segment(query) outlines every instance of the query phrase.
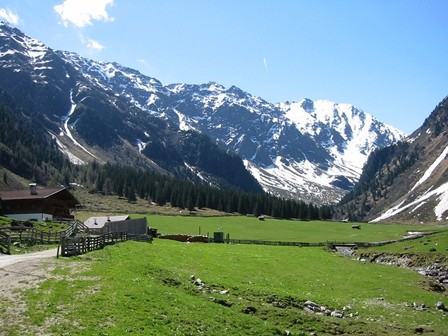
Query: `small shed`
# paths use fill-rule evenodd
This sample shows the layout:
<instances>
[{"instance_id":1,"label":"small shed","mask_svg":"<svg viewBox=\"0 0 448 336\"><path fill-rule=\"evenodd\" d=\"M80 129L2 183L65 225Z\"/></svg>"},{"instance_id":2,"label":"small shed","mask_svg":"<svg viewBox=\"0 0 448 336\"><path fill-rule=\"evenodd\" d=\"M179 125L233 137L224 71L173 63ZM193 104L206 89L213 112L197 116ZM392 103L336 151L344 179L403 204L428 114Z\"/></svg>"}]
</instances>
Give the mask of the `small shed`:
<instances>
[{"instance_id":1,"label":"small shed","mask_svg":"<svg viewBox=\"0 0 448 336\"><path fill-rule=\"evenodd\" d=\"M105 228L106 224L114 221L121 221L128 220L130 219L129 215L123 215L119 216L99 216L91 217L84 222L84 225L88 228L89 232L101 234L109 231L105 231L104 226Z\"/></svg>"},{"instance_id":2,"label":"small shed","mask_svg":"<svg viewBox=\"0 0 448 336\"><path fill-rule=\"evenodd\" d=\"M1 212L8 217L20 220L34 220L38 221L49 220L73 220L74 216L70 213L80 205L79 201L72 195L68 189L64 188L47 188L39 187L34 183L30 183L29 189L6 191L0 191L1 207Z\"/></svg>"},{"instance_id":3,"label":"small shed","mask_svg":"<svg viewBox=\"0 0 448 336\"><path fill-rule=\"evenodd\" d=\"M130 215L124 215L122 216L106 216L92 217L84 222L90 233L101 234L112 232L126 232L130 234L141 235L146 235L148 232L148 225L146 217L135 219L130 219Z\"/></svg>"},{"instance_id":4,"label":"small shed","mask_svg":"<svg viewBox=\"0 0 448 336\"><path fill-rule=\"evenodd\" d=\"M107 223L105 227L106 232L127 232L128 234L141 235L146 235L148 232L148 225L146 217L143 218L123 220L124 221L115 221Z\"/></svg>"}]
</instances>

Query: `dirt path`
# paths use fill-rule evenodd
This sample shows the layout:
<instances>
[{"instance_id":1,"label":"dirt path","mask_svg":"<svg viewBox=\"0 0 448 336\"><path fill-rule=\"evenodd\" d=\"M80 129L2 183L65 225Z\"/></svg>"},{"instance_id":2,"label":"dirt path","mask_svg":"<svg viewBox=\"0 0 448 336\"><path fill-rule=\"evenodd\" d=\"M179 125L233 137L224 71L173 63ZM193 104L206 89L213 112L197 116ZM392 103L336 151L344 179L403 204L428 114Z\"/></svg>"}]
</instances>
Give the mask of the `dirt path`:
<instances>
[{"instance_id":1,"label":"dirt path","mask_svg":"<svg viewBox=\"0 0 448 336\"><path fill-rule=\"evenodd\" d=\"M0 255L0 269L2 269L8 266L19 262L30 261L38 259L43 259L52 257L56 257L57 253L57 248L53 248L55 249L51 249L37 252L19 255Z\"/></svg>"},{"instance_id":2,"label":"dirt path","mask_svg":"<svg viewBox=\"0 0 448 336\"><path fill-rule=\"evenodd\" d=\"M18 289L22 289L29 288L34 285L43 280L49 276L49 268L57 262L56 256L57 254L57 248L53 249L26 254L20 255L0 255L0 299L5 298L10 299L14 297L14 292Z\"/></svg>"},{"instance_id":3,"label":"dirt path","mask_svg":"<svg viewBox=\"0 0 448 336\"><path fill-rule=\"evenodd\" d=\"M38 286L41 282L50 277L51 271L55 268L58 263L58 259L56 259L57 248L33 253L18 255L0 255L0 311L5 312L0 315L0 336L8 335L8 328L16 323L20 322L22 318L22 312L27 308L21 296L21 291Z\"/></svg>"}]
</instances>

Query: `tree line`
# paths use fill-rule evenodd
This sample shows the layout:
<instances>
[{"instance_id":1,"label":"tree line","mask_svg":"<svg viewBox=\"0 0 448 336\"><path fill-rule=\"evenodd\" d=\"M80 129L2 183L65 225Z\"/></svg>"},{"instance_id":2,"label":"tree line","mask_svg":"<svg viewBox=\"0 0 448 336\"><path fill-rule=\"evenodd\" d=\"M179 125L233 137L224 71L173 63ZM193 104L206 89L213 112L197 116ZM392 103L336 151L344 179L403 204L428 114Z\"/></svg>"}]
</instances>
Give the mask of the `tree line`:
<instances>
[{"instance_id":1,"label":"tree line","mask_svg":"<svg viewBox=\"0 0 448 336\"><path fill-rule=\"evenodd\" d=\"M295 218L303 220L327 220L332 218L332 207L327 205L319 206L299 200L286 199L263 192L257 193L249 193L236 189L219 189L201 184L195 184L189 181L176 179L168 176L123 165L107 163L103 165L94 162L86 166L78 168L77 177L77 182L88 187L90 192L124 197L130 202L136 201L138 197L161 206L168 205L192 211L196 209L208 208L229 213L238 213L242 215L252 215L256 216L265 215L286 219Z\"/></svg>"}]
</instances>

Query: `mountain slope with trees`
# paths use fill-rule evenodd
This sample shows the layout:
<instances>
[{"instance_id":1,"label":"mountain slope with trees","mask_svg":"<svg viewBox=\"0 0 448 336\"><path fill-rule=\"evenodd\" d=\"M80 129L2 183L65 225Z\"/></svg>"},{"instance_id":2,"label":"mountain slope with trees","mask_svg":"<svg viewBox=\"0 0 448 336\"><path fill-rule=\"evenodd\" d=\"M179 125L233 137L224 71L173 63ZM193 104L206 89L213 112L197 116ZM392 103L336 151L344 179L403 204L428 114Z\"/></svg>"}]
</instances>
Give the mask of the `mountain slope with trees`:
<instances>
[{"instance_id":1,"label":"mountain slope with trees","mask_svg":"<svg viewBox=\"0 0 448 336\"><path fill-rule=\"evenodd\" d=\"M419 129L414 132L403 141L391 146L380 149L371 154L365 166L359 182L354 189L341 200L339 209L339 216L346 216L355 220L384 221L402 221L418 223L432 221L445 221L448 214L447 192L448 188L448 164L446 157L448 150L448 96L441 101Z\"/></svg>"},{"instance_id":2,"label":"mountain slope with trees","mask_svg":"<svg viewBox=\"0 0 448 336\"><path fill-rule=\"evenodd\" d=\"M43 127L39 119L29 115L16 105L7 93L0 91L0 164L3 172L0 186L2 190L16 189L18 186L27 187L23 181L17 181L17 175L29 181L48 187L81 185L91 193L106 195L113 195L134 203L138 198L160 205L174 207L191 211L204 208L214 209L222 212L258 215L262 214L282 218L319 219L331 219L330 207L324 206L320 207L300 201L287 200L264 193L260 187L254 188L257 184L253 177L248 175L239 157L225 153L210 142L208 138L195 132L186 131L174 134L177 141L173 141L173 150L160 151L160 156L154 156L160 166L167 164L173 165L168 161L190 162L192 166L211 172L218 183L214 186L203 183L194 183L181 174L176 178L175 174L168 174L153 170L144 170L135 167L108 163L100 164L95 160L85 165L76 165L67 160L60 151L57 142L50 134L42 132ZM216 161L216 165L209 164ZM218 181L216 177L222 176Z\"/></svg>"}]
</instances>

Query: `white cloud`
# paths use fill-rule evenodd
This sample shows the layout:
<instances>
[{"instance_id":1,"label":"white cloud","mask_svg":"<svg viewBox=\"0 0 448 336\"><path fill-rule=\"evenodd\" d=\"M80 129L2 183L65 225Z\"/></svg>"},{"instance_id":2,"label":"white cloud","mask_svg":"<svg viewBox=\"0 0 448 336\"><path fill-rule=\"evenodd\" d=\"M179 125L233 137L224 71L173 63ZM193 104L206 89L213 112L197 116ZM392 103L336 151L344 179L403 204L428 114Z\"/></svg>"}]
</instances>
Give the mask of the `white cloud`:
<instances>
[{"instance_id":1,"label":"white cloud","mask_svg":"<svg viewBox=\"0 0 448 336\"><path fill-rule=\"evenodd\" d=\"M101 43L86 36L79 32L78 37L82 44L86 46L92 54L93 53L99 52L105 48Z\"/></svg>"},{"instance_id":2,"label":"white cloud","mask_svg":"<svg viewBox=\"0 0 448 336\"><path fill-rule=\"evenodd\" d=\"M17 25L19 22L19 16L14 12L8 9L2 8L0 8L0 19L3 19L14 25Z\"/></svg>"},{"instance_id":3,"label":"white cloud","mask_svg":"<svg viewBox=\"0 0 448 336\"><path fill-rule=\"evenodd\" d=\"M105 47L98 42L92 39L88 39L86 45L91 51L98 52L105 48Z\"/></svg>"},{"instance_id":4,"label":"white cloud","mask_svg":"<svg viewBox=\"0 0 448 336\"><path fill-rule=\"evenodd\" d=\"M80 28L91 25L93 20L108 22L113 22L114 18L109 16L106 10L106 6L113 5L113 0L63 0L65 1L61 4L54 6L54 9L61 19L64 26L67 27L70 23Z\"/></svg>"}]
</instances>

